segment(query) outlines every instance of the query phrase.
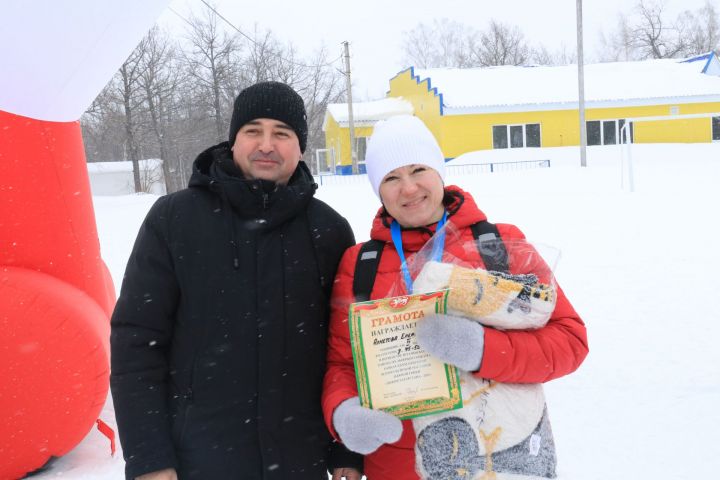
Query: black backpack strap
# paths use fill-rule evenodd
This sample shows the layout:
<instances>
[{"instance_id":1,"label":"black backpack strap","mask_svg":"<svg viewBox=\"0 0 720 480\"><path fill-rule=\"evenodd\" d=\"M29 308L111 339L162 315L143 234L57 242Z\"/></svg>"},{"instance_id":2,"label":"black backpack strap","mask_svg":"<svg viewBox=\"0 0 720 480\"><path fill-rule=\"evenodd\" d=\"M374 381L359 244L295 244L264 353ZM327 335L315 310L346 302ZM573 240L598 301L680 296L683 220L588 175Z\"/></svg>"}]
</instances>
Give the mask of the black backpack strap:
<instances>
[{"instance_id":1,"label":"black backpack strap","mask_svg":"<svg viewBox=\"0 0 720 480\"><path fill-rule=\"evenodd\" d=\"M356 302L366 301L370 299L370 295L374 284L377 271L384 246L384 242L371 239L363 244L359 251L356 263L353 284L353 292Z\"/></svg>"},{"instance_id":2,"label":"black backpack strap","mask_svg":"<svg viewBox=\"0 0 720 480\"><path fill-rule=\"evenodd\" d=\"M471 225L471 229L477 245L478 250L487 270L507 273L509 270L507 250L495 224L484 220Z\"/></svg>"}]
</instances>

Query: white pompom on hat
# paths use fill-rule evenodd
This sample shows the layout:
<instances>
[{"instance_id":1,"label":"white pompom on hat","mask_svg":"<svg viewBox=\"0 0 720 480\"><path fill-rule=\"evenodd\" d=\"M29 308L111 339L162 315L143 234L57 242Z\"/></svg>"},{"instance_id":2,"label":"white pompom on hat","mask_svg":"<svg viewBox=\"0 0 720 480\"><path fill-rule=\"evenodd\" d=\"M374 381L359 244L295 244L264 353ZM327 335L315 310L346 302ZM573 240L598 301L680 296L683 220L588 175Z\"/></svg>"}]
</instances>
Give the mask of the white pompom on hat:
<instances>
[{"instance_id":1,"label":"white pompom on hat","mask_svg":"<svg viewBox=\"0 0 720 480\"><path fill-rule=\"evenodd\" d=\"M375 193L379 197L379 188L382 180L388 173L397 168L413 164L422 164L436 170L443 181L445 176L445 163L443 154L435 138L431 132L419 118L409 115L398 115L377 123L367 145L365 160L367 175Z\"/></svg>"}]
</instances>

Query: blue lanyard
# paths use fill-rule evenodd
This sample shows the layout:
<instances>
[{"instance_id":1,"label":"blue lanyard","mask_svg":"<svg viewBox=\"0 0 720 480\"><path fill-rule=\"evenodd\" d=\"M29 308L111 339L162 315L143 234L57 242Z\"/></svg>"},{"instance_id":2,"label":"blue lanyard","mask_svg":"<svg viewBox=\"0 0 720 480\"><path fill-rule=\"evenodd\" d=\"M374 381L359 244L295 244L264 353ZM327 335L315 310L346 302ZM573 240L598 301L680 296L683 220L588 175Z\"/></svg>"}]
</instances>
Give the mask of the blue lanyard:
<instances>
[{"instance_id":1,"label":"blue lanyard","mask_svg":"<svg viewBox=\"0 0 720 480\"><path fill-rule=\"evenodd\" d=\"M408 268L402 244L401 227L394 219L391 225L391 233L394 244L401 261L401 266L406 286L407 293L411 294L413 290L413 281ZM445 238L445 231L443 228L447 219L447 211L444 211L443 215L437 226L436 231L437 235L435 237L431 256L434 261L441 261L444 248Z\"/></svg>"}]
</instances>

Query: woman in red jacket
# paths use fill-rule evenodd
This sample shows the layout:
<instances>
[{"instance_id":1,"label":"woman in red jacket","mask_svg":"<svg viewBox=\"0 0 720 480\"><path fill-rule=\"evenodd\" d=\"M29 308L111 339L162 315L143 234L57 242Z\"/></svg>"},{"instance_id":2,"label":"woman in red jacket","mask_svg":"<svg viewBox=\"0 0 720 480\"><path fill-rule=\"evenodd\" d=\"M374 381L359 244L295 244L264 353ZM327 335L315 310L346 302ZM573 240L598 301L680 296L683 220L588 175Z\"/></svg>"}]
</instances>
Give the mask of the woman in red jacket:
<instances>
[{"instance_id":1,"label":"woman in red jacket","mask_svg":"<svg viewBox=\"0 0 720 480\"><path fill-rule=\"evenodd\" d=\"M466 242L474 241L470 226L487 218L476 205L471 195L455 186L444 186L444 157L432 134L418 118L410 116L398 116L378 124L369 142L366 158L368 178L383 204L373 221L371 238L385 242L370 299L378 299L399 294L394 288L401 277L412 282L403 260L417 252L445 222L450 222ZM422 348L438 358L478 377L498 382L527 384L545 382L573 372L581 364L588 352L585 326L558 286L556 306L547 324L537 330L497 330L463 318L446 315L426 318L418 328L418 342ZM365 470L368 480L414 480L419 478L415 464L415 434L411 421L401 421L389 413L360 406L350 344L348 321L348 305L353 302L353 277L360 244L345 251L334 284L327 364L322 403L326 422L333 435L350 449L365 454ZM484 267L479 252L458 247L464 242L455 242L445 251L477 267ZM524 240L523 234L513 225L497 224L498 232L505 244ZM462 471L450 478L466 478Z\"/></svg>"}]
</instances>

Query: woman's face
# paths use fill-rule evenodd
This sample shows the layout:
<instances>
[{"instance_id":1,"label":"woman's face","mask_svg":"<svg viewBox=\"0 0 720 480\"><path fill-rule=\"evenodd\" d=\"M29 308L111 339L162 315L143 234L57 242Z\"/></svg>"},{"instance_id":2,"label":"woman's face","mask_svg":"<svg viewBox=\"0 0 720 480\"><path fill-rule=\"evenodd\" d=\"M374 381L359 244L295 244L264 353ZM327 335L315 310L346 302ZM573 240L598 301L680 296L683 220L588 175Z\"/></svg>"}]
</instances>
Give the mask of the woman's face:
<instances>
[{"instance_id":1,"label":"woman's face","mask_svg":"<svg viewBox=\"0 0 720 480\"><path fill-rule=\"evenodd\" d=\"M419 227L438 222L442 217L444 210L442 202L444 194L444 184L437 171L424 165L418 164L411 164L391 171L383 179L380 184L379 191L381 199L388 213L403 227Z\"/></svg>"}]
</instances>

